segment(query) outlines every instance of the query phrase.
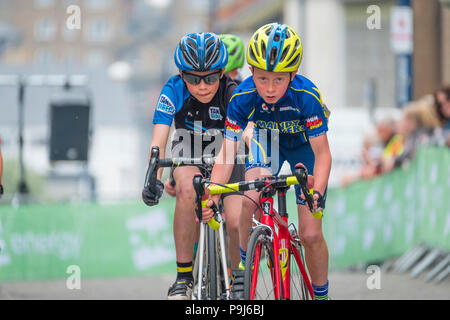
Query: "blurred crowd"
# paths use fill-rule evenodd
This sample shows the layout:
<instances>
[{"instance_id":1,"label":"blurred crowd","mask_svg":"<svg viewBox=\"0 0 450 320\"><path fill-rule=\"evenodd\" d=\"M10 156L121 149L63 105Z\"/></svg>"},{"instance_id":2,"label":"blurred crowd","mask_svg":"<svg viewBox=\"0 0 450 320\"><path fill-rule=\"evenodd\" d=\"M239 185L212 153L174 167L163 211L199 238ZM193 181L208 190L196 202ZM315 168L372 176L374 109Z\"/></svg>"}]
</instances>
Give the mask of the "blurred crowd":
<instances>
[{"instance_id":1,"label":"blurred crowd","mask_svg":"<svg viewBox=\"0 0 450 320\"><path fill-rule=\"evenodd\" d=\"M386 117L378 121L375 126L367 131L364 138L362 152L361 156L363 161L362 167L357 174L345 176L342 183L345 186L357 180L364 179L369 179L388 172L396 168L407 167L414 156L418 147L423 144L437 145L450 147L450 86L445 86L436 91L433 95L427 95L404 106L401 112L401 117L397 120L393 117Z\"/></svg>"}]
</instances>

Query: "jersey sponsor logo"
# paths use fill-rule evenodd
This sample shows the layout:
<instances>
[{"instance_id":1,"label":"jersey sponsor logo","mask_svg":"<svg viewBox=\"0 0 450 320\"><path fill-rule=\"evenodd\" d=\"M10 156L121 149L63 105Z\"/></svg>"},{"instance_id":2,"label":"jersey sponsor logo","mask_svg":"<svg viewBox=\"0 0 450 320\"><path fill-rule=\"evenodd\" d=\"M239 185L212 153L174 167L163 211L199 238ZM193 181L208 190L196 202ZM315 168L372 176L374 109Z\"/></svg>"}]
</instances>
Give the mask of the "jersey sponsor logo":
<instances>
[{"instance_id":1,"label":"jersey sponsor logo","mask_svg":"<svg viewBox=\"0 0 450 320\"><path fill-rule=\"evenodd\" d=\"M157 105L156 110L170 115L174 115L175 113L175 108L173 103L172 102L166 95L162 94L159 99Z\"/></svg>"},{"instance_id":2,"label":"jersey sponsor logo","mask_svg":"<svg viewBox=\"0 0 450 320\"><path fill-rule=\"evenodd\" d=\"M210 107L209 110L209 115L211 120L222 120L223 118L220 112L220 108L218 107Z\"/></svg>"},{"instance_id":3,"label":"jersey sponsor logo","mask_svg":"<svg viewBox=\"0 0 450 320\"><path fill-rule=\"evenodd\" d=\"M301 132L305 130L303 125L302 127L301 122L302 121L298 120L285 121L278 123L275 121L267 121L257 120L256 119L255 124L258 128L272 130L280 130L280 132L285 133L293 134Z\"/></svg>"},{"instance_id":4,"label":"jersey sponsor logo","mask_svg":"<svg viewBox=\"0 0 450 320\"><path fill-rule=\"evenodd\" d=\"M264 103L261 105L261 111L259 112L263 112L270 113L270 110L268 106Z\"/></svg>"},{"instance_id":5,"label":"jersey sponsor logo","mask_svg":"<svg viewBox=\"0 0 450 320\"><path fill-rule=\"evenodd\" d=\"M241 130L241 126L238 125L235 121L228 118L225 121L225 126L227 130L230 130L234 132L240 132Z\"/></svg>"},{"instance_id":6,"label":"jersey sponsor logo","mask_svg":"<svg viewBox=\"0 0 450 320\"><path fill-rule=\"evenodd\" d=\"M279 110L280 112L283 111L298 111L295 108L289 105L285 105L281 106Z\"/></svg>"},{"instance_id":7,"label":"jersey sponsor logo","mask_svg":"<svg viewBox=\"0 0 450 320\"><path fill-rule=\"evenodd\" d=\"M308 118L305 122L306 127L310 130L312 130L320 127L321 125L322 127L322 118L317 117L319 116L313 116L315 117Z\"/></svg>"}]
</instances>

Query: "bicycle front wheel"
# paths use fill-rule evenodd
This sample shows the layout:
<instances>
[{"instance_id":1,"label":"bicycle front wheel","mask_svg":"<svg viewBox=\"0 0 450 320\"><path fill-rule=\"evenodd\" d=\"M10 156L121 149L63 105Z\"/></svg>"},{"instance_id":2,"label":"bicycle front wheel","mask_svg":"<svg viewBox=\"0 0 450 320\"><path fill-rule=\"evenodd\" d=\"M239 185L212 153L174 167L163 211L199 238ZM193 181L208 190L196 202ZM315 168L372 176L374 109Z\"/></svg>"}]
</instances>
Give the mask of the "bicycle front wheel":
<instances>
[{"instance_id":1,"label":"bicycle front wheel","mask_svg":"<svg viewBox=\"0 0 450 320\"><path fill-rule=\"evenodd\" d=\"M207 281L206 285L207 293L207 298L212 300L216 300L218 296L217 294L218 284L217 280L218 278L218 268L219 264L217 251L216 246L216 232L212 228L206 227L207 231L206 230L207 238L207 260L206 258L207 266Z\"/></svg>"},{"instance_id":2,"label":"bicycle front wheel","mask_svg":"<svg viewBox=\"0 0 450 320\"><path fill-rule=\"evenodd\" d=\"M276 298L275 294L276 288L280 288L280 284L276 282L277 277L275 275L274 258L273 245L269 230L265 227L257 227L253 230L248 243L247 254L244 277L244 299L249 300L273 300Z\"/></svg>"},{"instance_id":3,"label":"bicycle front wheel","mask_svg":"<svg viewBox=\"0 0 450 320\"><path fill-rule=\"evenodd\" d=\"M290 251L290 300L311 300L312 295L310 292L312 289L310 281L306 271L305 265L305 261L302 247L300 243L296 243L292 245L292 251Z\"/></svg>"}]
</instances>

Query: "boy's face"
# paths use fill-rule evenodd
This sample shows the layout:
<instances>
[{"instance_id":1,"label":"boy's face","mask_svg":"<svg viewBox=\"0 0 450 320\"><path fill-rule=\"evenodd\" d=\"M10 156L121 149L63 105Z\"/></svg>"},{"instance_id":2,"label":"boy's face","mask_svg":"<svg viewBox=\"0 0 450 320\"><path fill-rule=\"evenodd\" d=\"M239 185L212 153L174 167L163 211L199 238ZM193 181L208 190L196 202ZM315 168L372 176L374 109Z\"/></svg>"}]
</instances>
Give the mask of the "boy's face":
<instances>
[{"instance_id":1,"label":"boy's face","mask_svg":"<svg viewBox=\"0 0 450 320\"><path fill-rule=\"evenodd\" d=\"M193 71L189 71L183 72L189 74L200 76L204 76L216 73L220 73L219 74L218 80L213 83L209 84L205 83L205 79L201 79L200 83L196 84L192 84L184 77L182 72L179 73L183 78L188 90L199 102L204 103L209 103L213 98L217 92L219 87L220 82L219 80L223 75L223 70L219 72L216 70L211 71L201 72Z\"/></svg>"},{"instance_id":2,"label":"boy's face","mask_svg":"<svg viewBox=\"0 0 450 320\"><path fill-rule=\"evenodd\" d=\"M253 67L251 70L253 74L253 78L257 91L266 103L272 104L277 102L285 93L288 88L291 79L292 73L288 72L277 73L268 71Z\"/></svg>"}]
</instances>

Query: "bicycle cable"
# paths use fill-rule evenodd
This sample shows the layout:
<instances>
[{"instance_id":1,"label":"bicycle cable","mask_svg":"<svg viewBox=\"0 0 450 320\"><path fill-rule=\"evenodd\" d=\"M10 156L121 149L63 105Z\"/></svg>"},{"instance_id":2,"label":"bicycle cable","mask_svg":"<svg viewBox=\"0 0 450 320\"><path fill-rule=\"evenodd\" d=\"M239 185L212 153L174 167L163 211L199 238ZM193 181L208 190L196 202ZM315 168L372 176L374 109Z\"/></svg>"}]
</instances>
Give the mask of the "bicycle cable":
<instances>
[{"instance_id":1,"label":"bicycle cable","mask_svg":"<svg viewBox=\"0 0 450 320\"><path fill-rule=\"evenodd\" d=\"M250 197L248 196L242 191L237 190L226 185L210 181L211 180L205 180L210 184L212 184L220 186L224 188L226 188L232 190L240 195L245 197L252 201L257 207L258 208L254 210L256 211L259 207L260 210L262 210L261 206L254 200Z\"/></svg>"}]
</instances>

